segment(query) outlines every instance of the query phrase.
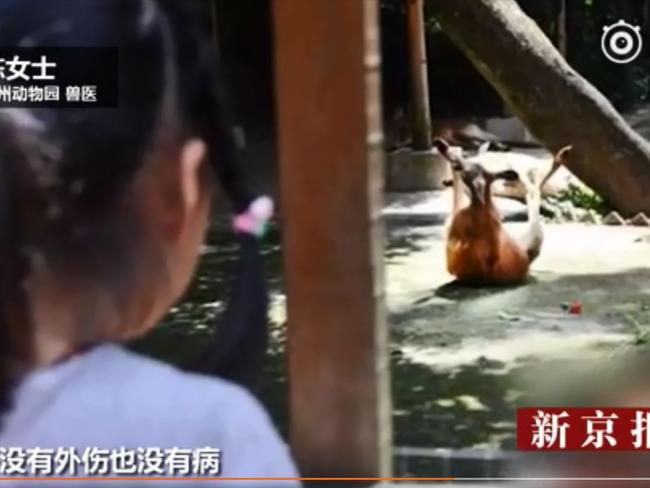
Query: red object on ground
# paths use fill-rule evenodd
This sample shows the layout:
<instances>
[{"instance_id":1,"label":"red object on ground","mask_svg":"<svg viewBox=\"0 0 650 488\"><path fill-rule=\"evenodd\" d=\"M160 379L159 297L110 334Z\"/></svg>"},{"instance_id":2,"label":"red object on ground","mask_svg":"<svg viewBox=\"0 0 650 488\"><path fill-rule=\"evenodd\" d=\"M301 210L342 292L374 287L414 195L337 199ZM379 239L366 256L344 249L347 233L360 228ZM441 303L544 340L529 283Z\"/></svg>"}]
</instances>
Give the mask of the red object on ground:
<instances>
[{"instance_id":1,"label":"red object on ground","mask_svg":"<svg viewBox=\"0 0 650 488\"><path fill-rule=\"evenodd\" d=\"M580 301L576 301L572 303L571 303L568 309L568 313L575 315L580 315L582 312L582 305Z\"/></svg>"}]
</instances>

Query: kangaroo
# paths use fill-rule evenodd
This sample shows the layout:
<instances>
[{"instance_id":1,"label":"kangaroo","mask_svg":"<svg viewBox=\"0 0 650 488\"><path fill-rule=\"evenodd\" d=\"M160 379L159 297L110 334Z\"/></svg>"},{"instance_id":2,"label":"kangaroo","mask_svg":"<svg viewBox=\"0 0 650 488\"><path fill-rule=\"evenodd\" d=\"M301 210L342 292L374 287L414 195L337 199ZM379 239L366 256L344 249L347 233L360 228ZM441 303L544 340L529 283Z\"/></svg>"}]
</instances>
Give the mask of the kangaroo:
<instances>
[{"instance_id":1,"label":"kangaroo","mask_svg":"<svg viewBox=\"0 0 650 488\"><path fill-rule=\"evenodd\" d=\"M566 161L572 146L563 147L555 156L551 167L547 174L538 181L524 182L527 192L528 228L525 234L518 239L511 237L503 227L500 216L492 201L491 186L495 180L518 181L520 176L513 170L490 172L479 164L453 150L445 140L439 138L435 140L436 149L452 164L453 207L449 225L446 250L448 271L462 284L479 286L519 284L526 280L531 265L541 252L544 237L540 213L542 189L545 184ZM469 192L470 202L467 207L461 209L463 193Z\"/></svg>"}]
</instances>

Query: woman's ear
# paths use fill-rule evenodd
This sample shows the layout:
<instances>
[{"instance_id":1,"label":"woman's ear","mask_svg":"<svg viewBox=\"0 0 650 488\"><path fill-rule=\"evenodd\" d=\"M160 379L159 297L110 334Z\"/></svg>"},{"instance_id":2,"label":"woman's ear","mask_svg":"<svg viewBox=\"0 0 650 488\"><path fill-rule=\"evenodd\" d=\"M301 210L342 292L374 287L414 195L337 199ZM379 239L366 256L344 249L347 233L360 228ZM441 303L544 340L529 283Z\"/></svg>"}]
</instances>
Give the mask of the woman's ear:
<instances>
[{"instance_id":1,"label":"woman's ear","mask_svg":"<svg viewBox=\"0 0 650 488\"><path fill-rule=\"evenodd\" d=\"M201 205L201 184L202 170L207 150L205 142L199 139L191 139L186 142L178 149L173 150L169 148L164 156L159 156L160 164L149 164L150 171L143 172L141 181L142 189L138 194L143 195L150 221L155 224L169 241L175 241L181 236Z\"/></svg>"},{"instance_id":2,"label":"woman's ear","mask_svg":"<svg viewBox=\"0 0 650 488\"><path fill-rule=\"evenodd\" d=\"M204 162L207 150L207 147L204 141L199 139L190 139L183 147L181 151L181 157L179 171L181 198L184 212L186 215L190 213L196 208L200 201L201 181L201 166Z\"/></svg>"}]
</instances>

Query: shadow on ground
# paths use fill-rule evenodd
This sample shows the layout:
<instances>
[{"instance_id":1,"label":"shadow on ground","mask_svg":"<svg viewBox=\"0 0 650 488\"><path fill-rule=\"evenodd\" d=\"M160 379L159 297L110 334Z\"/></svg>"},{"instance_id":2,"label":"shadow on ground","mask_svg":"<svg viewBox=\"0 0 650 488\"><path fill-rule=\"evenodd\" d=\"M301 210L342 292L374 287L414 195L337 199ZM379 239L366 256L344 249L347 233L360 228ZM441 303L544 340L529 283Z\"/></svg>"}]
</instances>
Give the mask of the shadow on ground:
<instances>
[{"instance_id":1,"label":"shadow on ground","mask_svg":"<svg viewBox=\"0 0 650 488\"><path fill-rule=\"evenodd\" d=\"M467 286L462 284L455 280L441 286L433 290L429 296L425 296L414 301L414 305L419 305L425 303L435 297L449 299L447 300L465 301L497 294L523 287L535 282L535 278L529 278L527 282L520 285L506 286Z\"/></svg>"},{"instance_id":2,"label":"shadow on ground","mask_svg":"<svg viewBox=\"0 0 650 488\"><path fill-rule=\"evenodd\" d=\"M209 234L205 249L200 262L197 276L183 299L164 319L158 327L144 338L131 344L132 349L147 355L158 358L182 368L189 366L200 356L214 335L214 325L223 310L238 257L238 248L230 233L214 229ZM270 352L265 371L261 375L261 384L256 393L271 410L277 423L282 426L286 425L286 406L285 402L286 380L284 349L285 340L284 327L278 323L272 323ZM273 296L281 293L282 286L280 237L277 230L272 229L266 237L262 248L265 256L266 268L270 291Z\"/></svg>"},{"instance_id":3,"label":"shadow on ground","mask_svg":"<svg viewBox=\"0 0 650 488\"><path fill-rule=\"evenodd\" d=\"M391 325L404 340L422 347L455 345L466 339L502 339L509 335L535 331L562 334L569 338L572 334L597 333L635 333L638 326L650 326L650 268L636 268L621 272L605 274L601 273L570 275L563 275L552 273L541 273L525 285L514 287L475 288L462 286L452 282L420 293L406 306L394 308L390 316ZM581 302L582 314L570 315L565 308L572 302Z\"/></svg>"},{"instance_id":4,"label":"shadow on ground","mask_svg":"<svg viewBox=\"0 0 650 488\"><path fill-rule=\"evenodd\" d=\"M536 377L524 376L530 368L543 368L544 363L570 358L577 359L632 351L648 343L650 330L650 269L641 268L618 273L563 276L547 274L524 286L497 288L467 288L452 282L431 290L412 304L390 315L394 353L393 378L396 445L437 446L456 448L492 446L507 449L512 448L514 409L525 402L520 382L535 384ZM583 303L583 315L571 315L562 307L563 303L577 298Z\"/></svg>"},{"instance_id":5,"label":"shadow on ground","mask_svg":"<svg viewBox=\"0 0 650 488\"><path fill-rule=\"evenodd\" d=\"M395 444L413 446L442 446L450 448L459 448L471 446L494 446L502 443L511 444L515 403L518 394L515 387L518 370L511 370L505 375L497 363L479 363L464 366L454 371L438 371L425 365L417 364L397 354L393 361L393 393L395 430Z\"/></svg>"},{"instance_id":6,"label":"shadow on ground","mask_svg":"<svg viewBox=\"0 0 650 488\"><path fill-rule=\"evenodd\" d=\"M420 231L415 227L406 227L402 225L394 224L387 224L386 229L386 245L384 255L386 259L390 262L396 258L401 258L406 257L413 253L420 252L429 247L432 239L442 239L444 235L443 227L439 227L435 228L433 236L427 232Z\"/></svg>"},{"instance_id":7,"label":"shadow on ground","mask_svg":"<svg viewBox=\"0 0 650 488\"><path fill-rule=\"evenodd\" d=\"M510 338L524 337L516 347L528 344L526 332L536 331L557 338L558 343L570 342L572 335L579 333L597 339L599 334L617 331L628 337L643 339L643 334L628 323L631 316L641 330L650 325L650 269L640 268L612 274L598 273L574 275L539 271L529 285L513 288L469 289L450 283L422 290L416 281L402 307L391 308L389 317L392 333L392 380L396 445L432 447L511 446L513 433L513 411L524 400L516 382L524 369L544 359L544 344L540 344L539 354L525 352L514 358L490 357L490 345L499 344L507 351ZM134 349L184 367L200 354L212 335L212 324L221 311L237 256L236 244L223 232L212 231L196 279L185 298L148 337L133 344ZM287 381L284 326L276 322L272 327L272 347L258 394L269 409L276 423L285 435L287 424ZM422 232L388 232L386 254L388 265L404 262L430 250L431 242L442 238L442 227ZM270 233L263 246L272 293L282 295L282 261L279 232ZM583 303L583 316L569 316L562 307L563 302L579 298ZM472 340L479 354L465 355L462 347ZM422 360L412 352L431 350ZM405 267L405 272L412 273L413 264ZM444 364L444 356L454 364Z\"/></svg>"}]
</instances>

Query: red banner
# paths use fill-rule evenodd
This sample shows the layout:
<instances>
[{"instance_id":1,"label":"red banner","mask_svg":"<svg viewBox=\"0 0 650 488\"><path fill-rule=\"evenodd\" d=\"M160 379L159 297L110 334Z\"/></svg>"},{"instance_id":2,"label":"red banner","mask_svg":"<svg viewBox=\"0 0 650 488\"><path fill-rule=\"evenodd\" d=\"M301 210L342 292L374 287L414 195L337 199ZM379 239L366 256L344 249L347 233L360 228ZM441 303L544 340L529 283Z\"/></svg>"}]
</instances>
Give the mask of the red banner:
<instances>
[{"instance_id":1,"label":"red banner","mask_svg":"<svg viewBox=\"0 0 650 488\"><path fill-rule=\"evenodd\" d=\"M551 451L557 450L586 451L637 451L650 450L650 408L540 408L526 408L517 410L517 449L524 450Z\"/></svg>"}]
</instances>

